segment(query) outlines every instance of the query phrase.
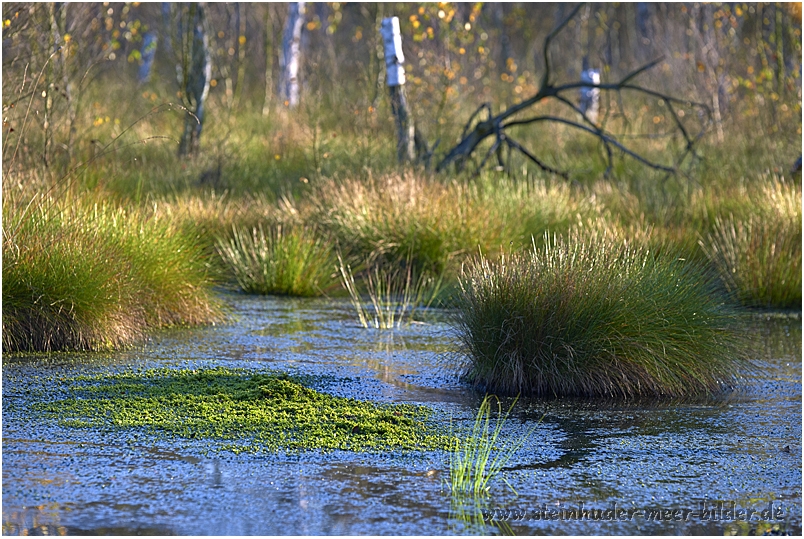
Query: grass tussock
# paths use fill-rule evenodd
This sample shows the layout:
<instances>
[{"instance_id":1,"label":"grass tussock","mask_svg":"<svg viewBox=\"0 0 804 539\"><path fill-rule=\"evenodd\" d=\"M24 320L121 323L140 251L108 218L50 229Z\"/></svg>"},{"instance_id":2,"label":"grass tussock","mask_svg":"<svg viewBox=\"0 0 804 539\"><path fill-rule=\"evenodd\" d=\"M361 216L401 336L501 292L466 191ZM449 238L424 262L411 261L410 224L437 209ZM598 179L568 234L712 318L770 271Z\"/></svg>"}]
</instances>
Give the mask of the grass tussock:
<instances>
[{"instance_id":1,"label":"grass tussock","mask_svg":"<svg viewBox=\"0 0 804 539\"><path fill-rule=\"evenodd\" d=\"M380 178L325 183L316 196L316 221L331 232L347 255L368 259L369 263L387 263L399 265L410 261L417 271L440 274L453 265L458 257L475 249L478 244L488 244L488 234L494 232L488 211L474 204L467 190L455 184L443 184L420 175L411 173L403 175L386 175Z\"/></svg>"},{"instance_id":2,"label":"grass tussock","mask_svg":"<svg viewBox=\"0 0 804 539\"><path fill-rule=\"evenodd\" d=\"M211 291L212 283L208 276L208 261L193 238L176 230L170 223L136 211L129 211L104 204L86 204L53 200L43 197L26 206L5 203L3 215L3 348L5 352L26 351L93 350L123 347L142 337L147 330L163 326L206 324L222 320L222 307Z\"/></svg>"},{"instance_id":3,"label":"grass tussock","mask_svg":"<svg viewBox=\"0 0 804 539\"><path fill-rule=\"evenodd\" d=\"M802 227L801 184L775 176L762 178L746 187L743 197L724 197L710 227L699 236L699 246L711 265L717 270L724 285L744 305L752 307L781 308L801 308L802 288Z\"/></svg>"},{"instance_id":4,"label":"grass tussock","mask_svg":"<svg viewBox=\"0 0 804 539\"><path fill-rule=\"evenodd\" d=\"M801 220L794 221L784 218L769 220L754 215L743 222L732 217L716 221L714 230L701 245L711 262L717 269L726 287L742 304L755 307L800 308L802 303L802 225Z\"/></svg>"},{"instance_id":5,"label":"grass tussock","mask_svg":"<svg viewBox=\"0 0 804 539\"><path fill-rule=\"evenodd\" d=\"M337 282L334 272L335 258L331 245L310 229L278 226L271 227L267 234L260 225L250 230L234 228L229 240L219 240L217 246L219 254L234 275L240 287L245 293L301 296L306 297L320 295Z\"/></svg>"},{"instance_id":6,"label":"grass tussock","mask_svg":"<svg viewBox=\"0 0 804 539\"><path fill-rule=\"evenodd\" d=\"M602 209L595 199L565 182L551 182L539 177L509 177L485 173L468 186L475 208L487 210L480 218L487 218L486 227L499 227L499 231L491 237L487 237L485 243L479 244L487 252L497 252L501 246L513 245L517 247L529 245L534 237L541 238L548 230L559 233L566 232L581 221L600 218ZM471 252L475 253L478 245L473 245Z\"/></svg>"},{"instance_id":7,"label":"grass tussock","mask_svg":"<svg viewBox=\"0 0 804 539\"><path fill-rule=\"evenodd\" d=\"M391 174L365 179L322 182L313 198L313 206L307 218L315 221L335 237L346 255L367 260L369 264L412 265L417 272L438 275L458 273L461 262L480 247L495 252L503 245L521 245L534 236L539 237L548 229L566 231L583 216L598 215L599 209L586 198L575 193L566 183L549 184L542 180L498 177L487 173L476 179L445 181L427 175L410 172L402 175Z\"/></svg>"},{"instance_id":8,"label":"grass tussock","mask_svg":"<svg viewBox=\"0 0 804 539\"><path fill-rule=\"evenodd\" d=\"M601 236L589 239L575 235L568 240L555 236L539 249L502 256L497 262L480 255L469 263L462 278L462 292L457 322L458 334L471 361L465 378L491 392L508 395L633 397L638 396L685 396L713 393L732 383L744 367L733 314L716 291L714 280L705 272L667 249L657 255L644 248Z\"/></svg>"},{"instance_id":9,"label":"grass tussock","mask_svg":"<svg viewBox=\"0 0 804 539\"><path fill-rule=\"evenodd\" d=\"M236 197L227 194L208 193L204 195L194 194L173 196L160 199L147 206L157 218L165 218L189 233L197 234L200 240L214 249L215 240L230 233L233 226L253 228L261 223L294 223L292 207L288 211L283 199L278 202L268 199L263 195Z\"/></svg>"}]
</instances>

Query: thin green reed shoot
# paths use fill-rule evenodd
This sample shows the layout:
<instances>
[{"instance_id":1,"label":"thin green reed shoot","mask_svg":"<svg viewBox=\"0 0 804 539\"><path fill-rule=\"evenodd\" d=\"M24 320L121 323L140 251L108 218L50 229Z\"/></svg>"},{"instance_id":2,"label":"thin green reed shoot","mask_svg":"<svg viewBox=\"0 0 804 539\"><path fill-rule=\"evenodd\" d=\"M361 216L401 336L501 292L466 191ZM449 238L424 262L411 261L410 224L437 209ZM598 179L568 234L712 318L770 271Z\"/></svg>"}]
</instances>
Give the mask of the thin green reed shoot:
<instances>
[{"instance_id":1,"label":"thin green reed shoot","mask_svg":"<svg viewBox=\"0 0 804 539\"><path fill-rule=\"evenodd\" d=\"M359 293L358 293L354 277L350 265L345 264L340 254L338 254L339 266L339 271L342 285L347 291L358 318L360 325L364 328L369 328L369 315L367 311L364 307Z\"/></svg>"},{"instance_id":2,"label":"thin green reed shoot","mask_svg":"<svg viewBox=\"0 0 804 539\"><path fill-rule=\"evenodd\" d=\"M532 433L533 429L517 440L498 444L502 430L516 402L516 398L508 410L503 416L501 401L494 396L487 395L481 403L470 436L463 438L456 438L454 447L450 455L450 490L453 495L471 494L476 497L489 495L490 483L496 478L518 450L524 445ZM497 402L497 419L492 426L492 399Z\"/></svg>"},{"instance_id":3,"label":"thin green reed shoot","mask_svg":"<svg viewBox=\"0 0 804 539\"><path fill-rule=\"evenodd\" d=\"M368 269L364 281L365 288L372 307L367 308L359 291L350 265L344 263L342 257L338 254L341 284L348 293L360 324L363 328L388 329L398 328L411 321L416 310L422 306L427 307L432 303L440 290L441 280L433 278L424 273L414 280L413 267L409 263L404 272L375 265Z\"/></svg>"}]
</instances>

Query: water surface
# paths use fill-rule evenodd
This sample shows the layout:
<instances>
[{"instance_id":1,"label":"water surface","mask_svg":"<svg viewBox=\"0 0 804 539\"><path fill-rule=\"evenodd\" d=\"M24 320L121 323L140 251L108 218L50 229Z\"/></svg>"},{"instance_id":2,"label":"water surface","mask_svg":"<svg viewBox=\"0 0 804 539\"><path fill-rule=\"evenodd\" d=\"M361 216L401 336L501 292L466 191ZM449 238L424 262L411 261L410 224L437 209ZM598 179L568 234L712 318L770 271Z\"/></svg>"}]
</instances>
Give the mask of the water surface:
<instances>
[{"instance_id":1,"label":"water surface","mask_svg":"<svg viewBox=\"0 0 804 539\"><path fill-rule=\"evenodd\" d=\"M429 406L447 429L469 428L482 397L458 382L459 360L445 314L433 311L420 322L391 332L358 328L347 301L233 297L235 322L220 327L164 332L136 349L112 354L57 354L3 360L3 533L240 535L317 534L382 535L476 533L557 534L711 534L763 532L801 534L801 316L756 318L751 326L756 362L762 369L734 393L704 402L670 403L520 400L504 430L506 440L533 433L502 474L510 485L497 479L487 500L480 501L452 499L447 488L448 456L440 451L379 454L336 452L234 454L212 450L205 441L151 439L126 432L63 428L31 411L36 399L61 399L47 379L144 367L224 366L273 369L332 377L323 389L332 394L373 401L414 403Z\"/></svg>"}]
</instances>

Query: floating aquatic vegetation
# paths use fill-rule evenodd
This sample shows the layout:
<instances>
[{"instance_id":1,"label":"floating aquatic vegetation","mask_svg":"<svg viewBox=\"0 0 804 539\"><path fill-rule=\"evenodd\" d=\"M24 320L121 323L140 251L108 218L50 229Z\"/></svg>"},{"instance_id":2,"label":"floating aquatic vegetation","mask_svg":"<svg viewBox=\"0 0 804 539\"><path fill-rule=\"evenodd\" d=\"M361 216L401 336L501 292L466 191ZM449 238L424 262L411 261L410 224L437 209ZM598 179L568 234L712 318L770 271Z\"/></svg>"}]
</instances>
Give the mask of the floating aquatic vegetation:
<instances>
[{"instance_id":1,"label":"floating aquatic vegetation","mask_svg":"<svg viewBox=\"0 0 804 539\"><path fill-rule=\"evenodd\" d=\"M79 376L63 381L68 398L37 405L40 410L64 426L79 428L129 429L133 436L153 436L177 441L206 439L217 443L219 448L232 451L323 450L378 451L391 449L422 450L449 447L450 439L428 421L428 408L402 404L378 404L329 395L308 387L313 380L275 372L263 372L217 367L201 369L178 369L160 368L107 375Z\"/></svg>"}]
</instances>

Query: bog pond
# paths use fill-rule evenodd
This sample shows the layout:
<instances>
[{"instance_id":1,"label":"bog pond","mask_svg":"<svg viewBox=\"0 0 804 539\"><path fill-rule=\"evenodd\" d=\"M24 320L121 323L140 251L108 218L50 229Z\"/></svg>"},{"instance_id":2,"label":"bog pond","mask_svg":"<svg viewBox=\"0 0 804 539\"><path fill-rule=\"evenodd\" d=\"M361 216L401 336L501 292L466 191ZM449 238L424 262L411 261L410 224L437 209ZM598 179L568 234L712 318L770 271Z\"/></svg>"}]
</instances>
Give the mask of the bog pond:
<instances>
[{"instance_id":1,"label":"bog pond","mask_svg":"<svg viewBox=\"0 0 804 539\"><path fill-rule=\"evenodd\" d=\"M429 419L446 432L466 437L483 396L459 383L460 366L446 312L434 310L422 314L421 321L395 330L366 330L356 323L349 301L286 299L231 295L234 322L218 327L163 332L135 349L107 354L56 354L3 359L3 534L315 535L570 534L802 534L801 316L754 316L749 330L758 372L749 376L737 391L704 401L668 402L519 399L502 429L502 440L530 437L492 482L489 496L477 498L449 494L449 454L442 450L412 451L231 451L204 440L162 435L144 429L77 427L41 411L41 404L61 399L59 379L158 368L202 369L219 367L282 371L320 380L319 392L366 401L422 405L431 411Z\"/></svg>"}]
</instances>

